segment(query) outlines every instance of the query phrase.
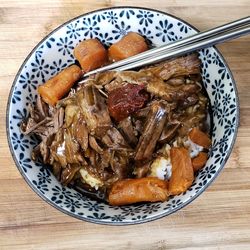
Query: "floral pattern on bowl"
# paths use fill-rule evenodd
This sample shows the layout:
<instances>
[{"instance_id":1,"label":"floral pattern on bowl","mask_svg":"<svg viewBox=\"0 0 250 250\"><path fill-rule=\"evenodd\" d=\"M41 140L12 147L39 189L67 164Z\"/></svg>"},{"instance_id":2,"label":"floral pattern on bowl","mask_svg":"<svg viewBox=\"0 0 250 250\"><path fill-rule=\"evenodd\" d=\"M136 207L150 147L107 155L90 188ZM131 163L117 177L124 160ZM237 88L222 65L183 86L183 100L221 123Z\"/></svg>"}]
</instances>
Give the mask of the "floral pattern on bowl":
<instances>
[{"instance_id":1,"label":"floral pattern on bowl","mask_svg":"<svg viewBox=\"0 0 250 250\"><path fill-rule=\"evenodd\" d=\"M35 192L46 201L64 213L86 221L103 224L121 225L128 224L134 224L153 220L170 214L180 209L192 201L202 193L215 178L224 166L231 152L236 136L239 120L239 105L236 86L232 75L221 54L214 48L203 49L199 52L202 63L202 73L203 81L211 102L213 123L212 140L212 146L207 164L198 174L194 182L187 192L170 198L166 203L139 204L119 207L114 207L91 199L82 195L74 190L61 185L46 167L32 161L30 157L33 148L37 142L33 136L25 136L21 134L19 128L21 120L27 117L28 113L27 107L30 102L34 103L37 97L37 87L69 65L75 62L72 52L77 43L87 38L97 38L103 43L108 46L118 40L129 31L138 32L147 38L153 45L158 46L189 36L197 32L194 28L183 21L166 13L150 9L131 7L118 7L95 11L78 17L62 25L41 41L27 57L16 76L10 93L7 111L7 132L10 149L17 166L26 181Z\"/></svg>"}]
</instances>

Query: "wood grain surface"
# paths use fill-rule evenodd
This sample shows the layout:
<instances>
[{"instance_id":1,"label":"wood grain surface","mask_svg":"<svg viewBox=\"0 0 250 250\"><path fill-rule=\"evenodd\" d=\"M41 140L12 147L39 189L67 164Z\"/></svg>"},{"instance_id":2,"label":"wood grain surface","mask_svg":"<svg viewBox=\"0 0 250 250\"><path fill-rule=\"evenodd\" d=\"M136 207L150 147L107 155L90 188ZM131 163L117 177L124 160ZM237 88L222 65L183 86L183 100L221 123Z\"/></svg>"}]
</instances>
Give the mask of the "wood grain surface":
<instances>
[{"instance_id":1,"label":"wood grain surface","mask_svg":"<svg viewBox=\"0 0 250 250\"><path fill-rule=\"evenodd\" d=\"M11 157L7 143L5 123L7 98L14 78L22 62L34 46L46 35L62 23L76 16L99 8L123 5L132 6L144 6L161 10L180 17L189 22L201 30L207 29L250 14L250 0L199 0L167 0L131 0L127 1L97 0L88 1L84 0L0 0L0 168L0 249L125 249L250 249L250 36L226 43L219 46L231 69L237 83L241 108L240 126L236 143L232 154L223 171L211 186L197 199L185 208L170 216L149 223L133 226L109 226L97 225L81 221L70 217L58 211L39 198L28 186L22 178Z\"/></svg>"}]
</instances>

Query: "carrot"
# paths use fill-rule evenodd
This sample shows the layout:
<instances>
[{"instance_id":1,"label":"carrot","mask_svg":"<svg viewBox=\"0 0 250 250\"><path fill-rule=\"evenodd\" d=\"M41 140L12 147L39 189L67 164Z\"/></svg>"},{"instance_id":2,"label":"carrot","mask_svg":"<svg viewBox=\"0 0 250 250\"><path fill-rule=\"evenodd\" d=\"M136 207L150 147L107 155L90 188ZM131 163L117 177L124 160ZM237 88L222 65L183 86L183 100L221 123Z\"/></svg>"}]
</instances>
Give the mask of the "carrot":
<instances>
[{"instance_id":1,"label":"carrot","mask_svg":"<svg viewBox=\"0 0 250 250\"><path fill-rule=\"evenodd\" d=\"M144 177L146 178L132 179L127 179L118 181L114 183L109 194L109 203L114 206L125 205L140 202L147 202L166 201L168 196L168 183L155 177Z\"/></svg>"},{"instance_id":2,"label":"carrot","mask_svg":"<svg viewBox=\"0 0 250 250\"><path fill-rule=\"evenodd\" d=\"M191 186L194 179L194 173L192 164L188 149L183 148L179 148L175 147L170 149L170 156L172 167L172 174L169 183L169 193L172 195L177 195L183 192L184 192Z\"/></svg>"},{"instance_id":3,"label":"carrot","mask_svg":"<svg viewBox=\"0 0 250 250\"><path fill-rule=\"evenodd\" d=\"M38 88L38 92L41 96L45 102L53 106L65 95L69 92L71 88L77 80L79 80L82 74L81 68L75 65L73 65L63 70L58 74L50 79L44 84L39 86Z\"/></svg>"},{"instance_id":4,"label":"carrot","mask_svg":"<svg viewBox=\"0 0 250 250\"><path fill-rule=\"evenodd\" d=\"M204 152L200 152L197 157L193 158L192 161L193 169L195 172L201 169L206 163L208 156L208 154Z\"/></svg>"},{"instance_id":5,"label":"carrot","mask_svg":"<svg viewBox=\"0 0 250 250\"><path fill-rule=\"evenodd\" d=\"M209 149L209 146L210 148L212 142L208 135L200 130L200 129L196 127L194 128L190 131L188 135L190 139L190 140L199 145L207 149Z\"/></svg>"},{"instance_id":6,"label":"carrot","mask_svg":"<svg viewBox=\"0 0 250 250\"><path fill-rule=\"evenodd\" d=\"M146 43L144 38L140 35L134 32L130 32L126 35L120 40L114 44L110 46L109 51L108 49L109 59L112 61L118 61L127 58L145 51L149 48L148 47Z\"/></svg>"},{"instance_id":7,"label":"carrot","mask_svg":"<svg viewBox=\"0 0 250 250\"><path fill-rule=\"evenodd\" d=\"M74 51L74 55L75 57L79 62L82 68L85 72L87 72L100 67L104 65L106 63L108 59L108 55L107 51L98 39L88 39L81 42L75 47Z\"/></svg>"}]
</instances>

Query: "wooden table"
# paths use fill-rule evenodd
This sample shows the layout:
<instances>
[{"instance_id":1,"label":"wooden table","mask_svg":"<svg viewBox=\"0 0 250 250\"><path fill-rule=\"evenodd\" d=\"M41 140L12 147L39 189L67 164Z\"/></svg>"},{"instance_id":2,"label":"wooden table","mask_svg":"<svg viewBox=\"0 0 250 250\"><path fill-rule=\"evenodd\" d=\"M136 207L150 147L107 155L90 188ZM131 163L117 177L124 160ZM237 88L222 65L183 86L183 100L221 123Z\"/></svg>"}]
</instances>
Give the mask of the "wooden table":
<instances>
[{"instance_id":1,"label":"wooden table","mask_svg":"<svg viewBox=\"0 0 250 250\"><path fill-rule=\"evenodd\" d=\"M121 227L96 225L78 220L61 213L40 199L27 185L18 171L11 157L7 143L5 126L6 106L7 98L15 75L25 57L40 40L60 24L76 16L99 8L123 5L145 6L161 10L183 18L201 30L207 29L250 14L250 0L226 0L222 1L210 0L199 1L195 0L190 1L172 0L165 1L157 0L102 1L94 0L38 0L0 0L0 126L0 162L1 166L0 177L0 249L111 249L175 249L179 248L192 249L250 249L250 81L250 36L246 37L218 46L227 60L236 80L239 93L241 108L240 126L236 143L232 154L225 168L213 184L194 202L175 214L153 222L134 226L125 226Z\"/></svg>"}]
</instances>

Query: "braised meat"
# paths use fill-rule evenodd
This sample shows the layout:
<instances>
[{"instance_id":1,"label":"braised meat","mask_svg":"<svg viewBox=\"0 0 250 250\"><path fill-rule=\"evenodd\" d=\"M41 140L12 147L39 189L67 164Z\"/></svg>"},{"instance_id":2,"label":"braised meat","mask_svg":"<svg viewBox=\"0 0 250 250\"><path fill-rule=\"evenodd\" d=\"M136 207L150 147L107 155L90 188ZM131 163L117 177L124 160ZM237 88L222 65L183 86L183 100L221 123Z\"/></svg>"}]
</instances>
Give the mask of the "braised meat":
<instances>
[{"instance_id":1,"label":"braised meat","mask_svg":"<svg viewBox=\"0 0 250 250\"><path fill-rule=\"evenodd\" d=\"M128 117L119 122L118 128L120 129L125 139L128 143L130 146L135 147L137 144L138 140L136 136L136 133L131 120L131 117Z\"/></svg>"},{"instance_id":2,"label":"braised meat","mask_svg":"<svg viewBox=\"0 0 250 250\"><path fill-rule=\"evenodd\" d=\"M84 82L75 86L65 98L57 102L57 105L52 107L45 103L39 95L35 105L29 107L29 118L21 123L21 129L24 134L33 133L39 137L40 142L33 150L32 159L50 165L55 177L64 185L71 186L84 193L98 192L98 198L101 192L103 197L113 199L111 190L119 186L118 182L131 183L133 190L146 195L149 189L144 190L145 187L140 187L140 183L147 183L151 189L151 184L158 181L153 178L164 178L172 175L165 173L168 167L171 147L190 147L189 132L194 127L204 130L208 111L208 100L201 86L200 69L200 62L196 53L187 56L160 63L137 71L109 72L99 73L91 77ZM164 196L161 200L169 195L166 190L167 183L159 181L163 189ZM136 184L125 179L138 178ZM124 191L129 196L130 190L124 187ZM188 157L188 150L180 150ZM142 201L138 197L134 200ZM181 179L179 172L177 177ZM118 194L123 193L118 190Z\"/></svg>"},{"instance_id":3,"label":"braised meat","mask_svg":"<svg viewBox=\"0 0 250 250\"><path fill-rule=\"evenodd\" d=\"M174 59L169 60L165 62L159 63L158 65L150 67L147 69L141 71L147 71L149 70L150 72L164 80L168 80L171 78L179 76L188 76L192 74L199 74L200 72L200 61L197 55L198 54L191 54L184 57L181 57Z\"/></svg>"},{"instance_id":4,"label":"braised meat","mask_svg":"<svg viewBox=\"0 0 250 250\"><path fill-rule=\"evenodd\" d=\"M138 161L147 160L151 158L155 148L157 142L161 134L165 124L167 116L167 112L163 105L159 102L152 105L146 121L142 135L140 137L136 150L135 156L135 160Z\"/></svg>"},{"instance_id":5,"label":"braised meat","mask_svg":"<svg viewBox=\"0 0 250 250\"><path fill-rule=\"evenodd\" d=\"M107 106L104 97L102 96L101 95L96 87L92 85L88 85L79 90L76 94L77 101L82 113L87 125L90 134L100 137L104 136L111 126L111 121Z\"/></svg>"}]
</instances>

